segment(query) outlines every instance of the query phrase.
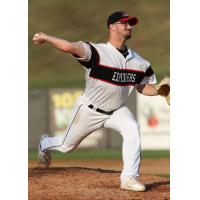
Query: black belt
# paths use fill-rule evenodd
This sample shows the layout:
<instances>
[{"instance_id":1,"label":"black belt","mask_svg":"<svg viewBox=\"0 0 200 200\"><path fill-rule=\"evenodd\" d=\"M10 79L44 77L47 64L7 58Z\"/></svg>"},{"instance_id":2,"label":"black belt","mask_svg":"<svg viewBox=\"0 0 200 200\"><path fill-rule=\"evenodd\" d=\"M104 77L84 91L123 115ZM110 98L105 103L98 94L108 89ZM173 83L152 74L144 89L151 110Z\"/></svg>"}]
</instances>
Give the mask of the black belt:
<instances>
[{"instance_id":1,"label":"black belt","mask_svg":"<svg viewBox=\"0 0 200 200\"><path fill-rule=\"evenodd\" d=\"M112 115L114 111L105 111L101 109L97 108L95 109L94 105L90 104L88 107L95 110L100 113L102 113L108 115Z\"/></svg>"}]
</instances>

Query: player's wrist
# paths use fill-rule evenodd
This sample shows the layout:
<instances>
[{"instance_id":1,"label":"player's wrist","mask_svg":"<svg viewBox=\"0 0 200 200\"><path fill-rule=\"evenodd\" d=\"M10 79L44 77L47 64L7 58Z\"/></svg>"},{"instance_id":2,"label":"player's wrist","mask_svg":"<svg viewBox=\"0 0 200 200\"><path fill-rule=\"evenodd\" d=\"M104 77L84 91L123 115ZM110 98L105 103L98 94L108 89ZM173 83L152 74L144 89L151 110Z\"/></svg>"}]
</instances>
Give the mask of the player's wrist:
<instances>
[{"instance_id":1,"label":"player's wrist","mask_svg":"<svg viewBox=\"0 0 200 200\"><path fill-rule=\"evenodd\" d=\"M49 35L45 34L43 34L43 40L48 42L49 40Z\"/></svg>"}]
</instances>

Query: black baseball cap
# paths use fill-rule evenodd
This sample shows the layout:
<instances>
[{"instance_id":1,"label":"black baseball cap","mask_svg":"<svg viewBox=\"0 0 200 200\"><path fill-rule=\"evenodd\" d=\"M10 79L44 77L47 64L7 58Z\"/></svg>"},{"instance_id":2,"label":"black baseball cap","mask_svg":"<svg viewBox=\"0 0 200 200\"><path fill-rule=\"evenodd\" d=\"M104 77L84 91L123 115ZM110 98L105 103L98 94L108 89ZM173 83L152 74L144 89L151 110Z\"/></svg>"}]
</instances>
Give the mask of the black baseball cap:
<instances>
[{"instance_id":1,"label":"black baseball cap","mask_svg":"<svg viewBox=\"0 0 200 200\"><path fill-rule=\"evenodd\" d=\"M117 22L126 22L131 21L133 25L135 25L139 22L138 18L133 16L129 16L126 12L122 11L118 11L113 13L108 17L107 24L108 29L109 27L110 26L108 25L113 24Z\"/></svg>"}]
</instances>

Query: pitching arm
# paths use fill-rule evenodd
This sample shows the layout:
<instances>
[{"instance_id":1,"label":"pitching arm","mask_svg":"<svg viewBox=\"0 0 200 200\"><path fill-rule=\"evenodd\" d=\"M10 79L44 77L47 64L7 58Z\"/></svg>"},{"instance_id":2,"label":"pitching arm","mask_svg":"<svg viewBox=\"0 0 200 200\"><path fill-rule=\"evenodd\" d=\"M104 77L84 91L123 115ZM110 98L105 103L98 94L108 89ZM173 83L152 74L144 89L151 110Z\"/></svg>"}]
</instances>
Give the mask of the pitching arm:
<instances>
[{"instance_id":1,"label":"pitching arm","mask_svg":"<svg viewBox=\"0 0 200 200\"><path fill-rule=\"evenodd\" d=\"M38 32L40 33L36 33L33 37L33 40L34 44L42 44L46 42L50 44L56 48L61 51L75 55L81 58L85 57L86 55L86 51L83 42L70 42L66 40L55 37L42 32Z\"/></svg>"}]
</instances>

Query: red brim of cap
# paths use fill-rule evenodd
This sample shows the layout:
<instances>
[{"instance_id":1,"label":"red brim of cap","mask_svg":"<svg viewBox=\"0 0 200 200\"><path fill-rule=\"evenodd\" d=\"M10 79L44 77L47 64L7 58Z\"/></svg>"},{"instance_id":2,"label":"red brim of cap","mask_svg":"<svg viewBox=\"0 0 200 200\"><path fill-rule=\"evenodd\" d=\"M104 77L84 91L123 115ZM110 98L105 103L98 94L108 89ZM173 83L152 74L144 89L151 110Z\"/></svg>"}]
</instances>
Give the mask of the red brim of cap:
<instances>
[{"instance_id":1,"label":"red brim of cap","mask_svg":"<svg viewBox=\"0 0 200 200\"><path fill-rule=\"evenodd\" d=\"M126 22L131 21L134 25L138 24L139 21L137 17L127 17L125 18L124 18L120 20L117 21L120 22Z\"/></svg>"}]
</instances>

